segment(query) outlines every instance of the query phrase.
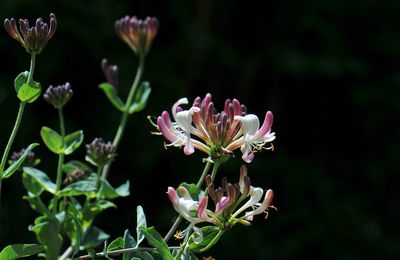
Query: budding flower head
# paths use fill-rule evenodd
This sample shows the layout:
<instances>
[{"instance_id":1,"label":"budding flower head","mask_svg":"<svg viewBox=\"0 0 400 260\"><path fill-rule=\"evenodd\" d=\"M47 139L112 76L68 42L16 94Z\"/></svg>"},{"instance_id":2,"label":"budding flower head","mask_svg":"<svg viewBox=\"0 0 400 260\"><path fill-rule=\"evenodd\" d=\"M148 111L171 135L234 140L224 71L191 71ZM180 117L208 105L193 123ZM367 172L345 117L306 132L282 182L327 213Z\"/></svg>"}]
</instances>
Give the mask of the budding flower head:
<instances>
[{"instance_id":1,"label":"budding flower head","mask_svg":"<svg viewBox=\"0 0 400 260\"><path fill-rule=\"evenodd\" d=\"M115 29L117 34L139 57L143 57L147 54L151 47L153 41L157 33L159 24L157 18L153 17L148 17L144 20L137 19L136 16L128 17L130 16L125 16L115 22Z\"/></svg>"},{"instance_id":2,"label":"budding flower head","mask_svg":"<svg viewBox=\"0 0 400 260\"><path fill-rule=\"evenodd\" d=\"M35 153L31 151L28 154L20 168L22 170L23 167L33 167L39 164L40 163L40 159L36 159L35 157ZM11 165L16 161L22 157L25 152L25 149L22 149L18 152L13 152L13 153L10 158L9 163Z\"/></svg>"},{"instance_id":3,"label":"budding flower head","mask_svg":"<svg viewBox=\"0 0 400 260\"><path fill-rule=\"evenodd\" d=\"M53 36L56 30L57 24L56 16L52 12L50 15L50 27L48 24L44 23L42 18L37 18L35 25L36 26L30 27L28 19L20 19L19 22L19 29L18 29L16 20L13 18L9 19L5 19L4 23L5 29L10 36L19 42L25 48L28 53L33 54L39 54L47 44L48 42Z\"/></svg>"},{"instance_id":4,"label":"budding flower head","mask_svg":"<svg viewBox=\"0 0 400 260\"><path fill-rule=\"evenodd\" d=\"M56 108L62 108L71 98L73 94L73 92L69 83L68 82L63 85L61 85L54 87L51 85L48 87L43 97L47 102L51 104Z\"/></svg>"},{"instance_id":5,"label":"budding flower head","mask_svg":"<svg viewBox=\"0 0 400 260\"><path fill-rule=\"evenodd\" d=\"M86 145L87 152L86 159L88 161L94 165L99 166L103 166L112 160L115 156L114 152L115 148L115 147L111 142L107 142L107 143L101 138L95 138L90 144Z\"/></svg>"},{"instance_id":6,"label":"budding flower head","mask_svg":"<svg viewBox=\"0 0 400 260\"><path fill-rule=\"evenodd\" d=\"M101 63L101 67L104 75L107 80L107 82L111 84L112 86L117 87L118 83L119 75L119 70L117 65L113 65L109 64L107 59L103 59Z\"/></svg>"}]
</instances>

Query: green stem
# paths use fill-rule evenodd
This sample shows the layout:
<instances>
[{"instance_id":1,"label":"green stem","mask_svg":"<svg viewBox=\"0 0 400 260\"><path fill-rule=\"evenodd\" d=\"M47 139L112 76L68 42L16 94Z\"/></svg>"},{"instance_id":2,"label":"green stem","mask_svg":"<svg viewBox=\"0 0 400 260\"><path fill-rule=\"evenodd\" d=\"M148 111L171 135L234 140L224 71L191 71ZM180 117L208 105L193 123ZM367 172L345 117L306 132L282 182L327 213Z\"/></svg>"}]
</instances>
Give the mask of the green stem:
<instances>
[{"instance_id":1,"label":"green stem","mask_svg":"<svg viewBox=\"0 0 400 260\"><path fill-rule=\"evenodd\" d=\"M0 178L0 183L1 181L3 176L2 176L9 153L20 125L24 111L25 106L26 104L25 102L21 102L15 124L13 128L12 132L9 139L4 152L3 155L0 166L0 173L1 171Z\"/></svg>"},{"instance_id":2,"label":"green stem","mask_svg":"<svg viewBox=\"0 0 400 260\"><path fill-rule=\"evenodd\" d=\"M60 154L59 153L59 157L57 170L56 189L56 195L59 191L61 186L62 176L62 169L64 161L64 153ZM64 146L65 130L64 118L62 108L58 108L59 119L60 123L60 128L61 136L62 146Z\"/></svg>"},{"instance_id":3,"label":"green stem","mask_svg":"<svg viewBox=\"0 0 400 260\"><path fill-rule=\"evenodd\" d=\"M179 215L164 238L165 242L169 242L168 241L171 237L178 227L183 218L181 217L183 216ZM200 178L196 186L199 190L200 189L202 184L203 184L205 177L209 171L212 163L210 160L207 160L207 162Z\"/></svg>"},{"instance_id":4,"label":"green stem","mask_svg":"<svg viewBox=\"0 0 400 260\"><path fill-rule=\"evenodd\" d=\"M139 251L155 252L158 251L154 248L146 247L137 247L133 248L130 248L115 250L107 252L107 255L118 255L124 253ZM74 260L81 259L93 259L93 257L89 255L84 255L73 259L76 259ZM96 257L99 256L104 256L104 253L96 253ZM179 249L179 247L175 247L169 247L169 249Z\"/></svg>"},{"instance_id":5,"label":"green stem","mask_svg":"<svg viewBox=\"0 0 400 260\"><path fill-rule=\"evenodd\" d=\"M139 60L139 62L135 78L132 85L130 90L124 107L126 109L125 110L122 115L116 134L113 141L113 144L115 148L114 152L116 152L120 143L126 127L127 121L129 114L129 108L132 104L135 92L140 82L140 80L144 70L144 59L142 56ZM108 175L109 171L111 167L112 161L111 161L107 164L106 164L103 170L102 175L103 178L106 179Z\"/></svg>"},{"instance_id":6,"label":"green stem","mask_svg":"<svg viewBox=\"0 0 400 260\"><path fill-rule=\"evenodd\" d=\"M212 247L220 238L223 235L224 231L225 230L219 230L219 231L212 241L209 243L208 244L208 245L200 250L199 249L199 253L200 251L201 253L206 251Z\"/></svg>"},{"instance_id":7,"label":"green stem","mask_svg":"<svg viewBox=\"0 0 400 260\"><path fill-rule=\"evenodd\" d=\"M30 69L28 77L27 83L31 83L33 80L33 76L35 68L36 56L35 54L31 54L31 58Z\"/></svg>"}]
</instances>

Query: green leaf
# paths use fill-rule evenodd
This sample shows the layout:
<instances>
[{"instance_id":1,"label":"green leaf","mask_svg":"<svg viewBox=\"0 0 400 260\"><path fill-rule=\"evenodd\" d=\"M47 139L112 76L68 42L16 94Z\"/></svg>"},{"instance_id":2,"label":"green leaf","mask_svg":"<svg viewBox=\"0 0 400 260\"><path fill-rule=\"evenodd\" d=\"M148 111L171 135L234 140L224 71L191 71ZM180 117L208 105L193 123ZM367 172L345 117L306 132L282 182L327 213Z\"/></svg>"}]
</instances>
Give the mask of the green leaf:
<instances>
[{"instance_id":1,"label":"green leaf","mask_svg":"<svg viewBox=\"0 0 400 260\"><path fill-rule=\"evenodd\" d=\"M149 96L151 92L151 88L149 82L146 81L141 84L136 92L133 103L129 108L128 112L130 113L128 114L136 113L142 111L145 107L147 103Z\"/></svg>"},{"instance_id":2,"label":"green leaf","mask_svg":"<svg viewBox=\"0 0 400 260\"><path fill-rule=\"evenodd\" d=\"M65 136L64 140L65 146L64 150L64 154L68 155L71 154L82 144L84 136L82 130L80 130Z\"/></svg>"},{"instance_id":3,"label":"green leaf","mask_svg":"<svg viewBox=\"0 0 400 260\"><path fill-rule=\"evenodd\" d=\"M90 202L86 202L82 210L81 211L83 215L83 222L82 224L84 228L85 228L89 227L96 216L101 212L109 208L116 208L115 204L109 201L105 200L95 200L97 201Z\"/></svg>"},{"instance_id":4,"label":"green leaf","mask_svg":"<svg viewBox=\"0 0 400 260\"><path fill-rule=\"evenodd\" d=\"M62 138L60 134L59 134L55 131L47 127L42 127L41 132L41 136L46 146L54 153L58 154L62 154L63 152Z\"/></svg>"},{"instance_id":5,"label":"green leaf","mask_svg":"<svg viewBox=\"0 0 400 260\"><path fill-rule=\"evenodd\" d=\"M87 180L83 180L81 181L75 182L69 185L62 190L60 191L60 195L65 196L75 196L86 195L89 197L94 197L97 189L97 185L93 181Z\"/></svg>"},{"instance_id":6,"label":"green leaf","mask_svg":"<svg viewBox=\"0 0 400 260\"><path fill-rule=\"evenodd\" d=\"M124 243L123 248L134 248L138 246L138 245L135 240L130 234L128 228L124 233ZM128 252L123 254L123 260L129 260L135 255L131 252Z\"/></svg>"},{"instance_id":7,"label":"green leaf","mask_svg":"<svg viewBox=\"0 0 400 260\"><path fill-rule=\"evenodd\" d=\"M189 249L192 251L197 252L206 247L211 245L211 246L217 243L219 239L213 239L216 237L220 230L217 227L213 226L204 226L206 227L202 227L201 230L203 234L203 240L199 243L194 242L191 238L189 241ZM197 234L192 234L195 235Z\"/></svg>"},{"instance_id":8,"label":"green leaf","mask_svg":"<svg viewBox=\"0 0 400 260\"><path fill-rule=\"evenodd\" d=\"M40 95L41 93L41 88L40 83L36 82L33 82L29 83L24 83L18 90L17 95L19 99L23 102L33 103Z\"/></svg>"},{"instance_id":9,"label":"green leaf","mask_svg":"<svg viewBox=\"0 0 400 260\"><path fill-rule=\"evenodd\" d=\"M40 199L40 198L37 197L23 196L23 199L27 200L32 209L33 209L36 211L37 211L43 215L47 216L50 215L50 212Z\"/></svg>"},{"instance_id":10,"label":"green leaf","mask_svg":"<svg viewBox=\"0 0 400 260\"><path fill-rule=\"evenodd\" d=\"M129 181L119 186L118 188L114 189L107 180L103 179L100 181L102 182L100 191L100 195L106 198L111 199L117 198L120 197L125 197L130 195L129 186Z\"/></svg>"},{"instance_id":11,"label":"green leaf","mask_svg":"<svg viewBox=\"0 0 400 260\"><path fill-rule=\"evenodd\" d=\"M107 239L109 238L109 235L97 227L91 226L87 230L81 245L81 250L92 248L96 247L101 244Z\"/></svg>"},{"instance_id":12,"label":"green leaf","mask_svg":"<svg viewBox=\"0 0 400 260\"><path fill-rule=\"evenodd\" d=\"M6 260L10 260L15 259L26 257L38 254L44 250L43 246L42 246L38 244L15 244L5 247L0 253L0 259Z\"/></svg>"},{"instance_id":13,"label":"green leaf","mask_svg":"<svg viewBox=\"0 0 400 260\"><path fill-rule=\"evenodd\" d=\"M198 201L199 199L200 189L195 185L197 184L189 184L185 182L181 183L180 186L182 186L188 190L190 194L193 199L194 200Z\"/></svg>"},{"instance_id":14,"label":"green leaf","mask_svg":"<svg viewBox=\"0 0 400 260\"><path fill-rule=\"evenodd\" d=\"M136 252L132 252L132 256L134 256L129 260L133 259L146 260L154 260L155 258L149 253L145 251L134 251Z\"/></svg>"},{"instance_id":15,"label":"green leaf","mask_svg":"<svg viewBox=\"0 0 400 260\"><path fill-rule=\"evenodd\" d=\"M67 231L71 240L72 245L74 249L72 254L76 254L80 250L80 246L82 238L82 228L79 220L74 212L68 211L67 210L67 215L69 219L71 219L74 224L72 229L69 230L69 232Z\"/></svg>"},{"instance_id":16,"label":"green leaf","mask_svg":"<svg viewBox=\"0 0 400 260\"><path fill-rule=\"evenodd\" d=\"M23 185L28 192L28 196L31 197L37 197L41 195L44 190L40 184L31 176L23 172L22 177L22 181Z\"/></svg>"},{"instance_id":17,"label":"green leaf","mask_svg":"<svg viewBox=\"0 0 400 260\"><path fill-rule=\"evenodd\" d=\"M14 86L17 94L18 94L19 90L22 86L22 85L26 83L28 79L29 73L28 71L23 71L25 72L21 72L15 79L14 82Z\"/></svg>"},{"instance_id":18,"label":"green leaf","mask_svg":"<svg viewBox=\"0 0 400 260\"><path fill-rule=\"evenodd\" d=\"M160 254L164 260L173 260L174 258L171 253L166 243L163 239L161 235L154 229L154 227L145 228L143 227L138 228L143 232L146 237L149 244L157 249Z\"/></svg>"},{"instance_id":19,"label":"green leaf","mask_svg":"<svg viewBox=\"0 0 400 260\"><path fill-rule=\"evenodd\" d=\"M119 110L123 112L125 111L124 104L120 98L118 96L115 87L108 83L101 83L99 86L104 92L111 103Z\"/></svg>"},{"instance_id":20,"label":"green leaf","mask_svg":"<svg viewBox=\"0 0 400 260\"><path fill-rule=\"evenodd\" d=\"M21 157L10 166L3 172L3 178L8 178L12 176L12 174L16 172L20 167L23 163L26 158L33 148L39 145L38 143L33 143L27 147Z\"/></svg>"},{"instance_id":21,"label":"green leaf","mask_svg":"<svg viewBox=\"0 0 400 260\"><path fill-rule=\"evenodd\" d=\"M121 237L120 237L116 239L109 244L107 248L107 251L111 251L121 249L125 248L124 247L124 239Z\"/></svg>"},{"instance_id":22,"label":"green leaf","mask_svg":"<svg viewBox=\"0 0 400 260\"><path fill-rule=\"evenodd\" d=\"M36 225L30 228L36 235L39 242L44 245L44 248L46 252L46 259L57 259L61 249L62 243L62 238L59 234L59 225L58 221L54 218L50 219L45 217L40 217L35 220Z\"/></svg>"},{"instance_id":23,"label":"green leaf","mask_svg":"<svg viewBox=\"0 0 400 260\"><path fill-rule=\"evenodd\" d=\"M38 184L47 191L53 194L55 194L56 190L56 186L45 173L35 168L29 167L24 167L23 169L25 173L29 175L36 180Z\"/></svg>"},{"instance_id":24,"label":"green leaf","mask_svg":"<svg viewBox=\"0 0 400 260\"><path fill-rule=\"evenodd\" d=\"M137 209L137 228L136 226L137 234L137 245L138 245L143 241L145 237L143 233L139 228L142 227L146 228L147 226L147 224L145 214L143 208L140 206L138 206Z\"/></svg>"},{"instance_id":25,"label":"green leaf","mask_svg":"<svg viewBox=\"0 0 400 260\"><path fill-rule=\"evenodd\" d=\"M198 260L198 259L194 253L188 250L185 251L187 252L183 252L182 256L178 259L181 260ZM180 250L179 248L177 249L173 249L172 251L172 255L175 257L179 254Z\"/></svg>"}]
</instances>

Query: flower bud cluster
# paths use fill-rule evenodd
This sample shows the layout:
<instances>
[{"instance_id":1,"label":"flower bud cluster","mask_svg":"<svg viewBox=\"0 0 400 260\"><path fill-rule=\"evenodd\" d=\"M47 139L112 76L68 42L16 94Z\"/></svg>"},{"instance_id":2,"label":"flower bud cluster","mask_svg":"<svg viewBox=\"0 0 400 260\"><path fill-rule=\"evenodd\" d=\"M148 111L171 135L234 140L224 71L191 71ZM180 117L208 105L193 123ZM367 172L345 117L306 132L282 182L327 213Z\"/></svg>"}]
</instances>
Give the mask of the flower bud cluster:
<instances>
[{"instance_id":1,"label":"flower bud cluster","mask_svg":"<svg viewBox=\"0 0 400 260\"><path fill-rule=\"evenodd\" d=\"M147 17L145 20L137 19L136 16L128 17L130 16L125 16L115 22L115 29L118 36L140 57L146 56L151 47L153 41L157 33L159 24L157 18L153 17Z\"/></svg>"},{"instance_id":2,"label":"flower bud cluster","mask_svg":"<svg viewBox=\"0 0 400 260\"><path fill-rule=\"evenodd\" d=\"M52 38L55 33L57 26L57 22L56 17L52 12L50 15L50 27L48 24L44 23L42 18L37 18L35 25L36 26L30 27L28 19L20 19L19 22L19 29L18 29L16 20L13 18L9 19L5 19L4 23L5 29L10 36L19 42L25 48L28 53L35 54L39 54L47 44L50 39Z\"/></svg>"},{"instance_id":3,"label":"flower bud cluster","mask_svg":"<svg viewBox=\"0 0 400 260\"><path fill-rule=\"evenodd\" d=\"M63 85L61 85L54 87L50 85L43 96L43 97L47 102L51 104L56 108L61 108L65 106L67 102L72 98L73 92L69 83L68 82Z\"/></svg>"},{"instance_id":4,"label":"flower bud cluster","mask_svg":"<svg viewBox=\"0 0 400 260\"><path fill-rule=\"evenodd\" d=\"M113 65L109 64L107 59L103 59L101 63L101 67L104 75L107 80L107 82L111 84L112 86L117 87L118 85L119 74L119 70L117 65Z\"/></svg>"},{"instance_id":5,"label":"flower bud cluster","mask_svg":"<svg viewBox=\"0 0 400 260\"><path fill-rule=\"evenodd\" d=\"M114 159L115 155L114 150L115 152L115 146L110 142L106 142L101 138L95 138L90 144L86 145L87 152L86 159L93 164L99 166L103 166Z\"/></svg>"},{"instance_id":6,"label":"flower bud cluster","mask_svg":"<svg viewBox=\"0 0 400 260\"><path fill-rule=\"evenodd\" d=\"M40 161L40 159L36 159L35 157L35 153L31 151L30 151L24 161L20 168L21 169L24 167L33 167L37 165ZM13 152L13 153L10 158L9 163L12 164L16 161L22 157L25 152L25 150L24 148L17 152Z\"/></svg>"}]
</instances>

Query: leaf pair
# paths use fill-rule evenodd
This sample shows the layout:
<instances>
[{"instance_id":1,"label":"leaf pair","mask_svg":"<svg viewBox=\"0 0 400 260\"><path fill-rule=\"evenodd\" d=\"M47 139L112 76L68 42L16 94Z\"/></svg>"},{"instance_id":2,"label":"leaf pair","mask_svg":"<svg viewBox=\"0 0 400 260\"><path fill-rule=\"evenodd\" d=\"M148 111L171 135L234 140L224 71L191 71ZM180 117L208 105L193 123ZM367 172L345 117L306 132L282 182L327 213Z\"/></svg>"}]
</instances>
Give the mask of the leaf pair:
<instances>
[{"instance_id":1,"label":"leaf pair","mask_svg":"<svg viewBox=\"0 0 400 260\"><path fill-rule=\"evenodd\" d=\"M148 98L151 92L151 88L149 82L143 82L138 88L135 93L134 99L132 103L129 108L126 108L125 105L118 95L116 90L114 86L109 83L104 83L100 84L99 88L103 90L109 100L116 108L122 112L127 112L130 114L136 113L142 111L145 107L147 103Z\"/></svg>"},{"instance_id":2,"label":"leaf pair","mask_svg":"<svg viewBox=\"0 0 400 260\"><path fill-rule=\"evenodd\" d=\"M29 72L27 71L21 73L16 77L14 81L14 85L17 95L17 97L23 102L33 103L40 95L41 93L41 87L40 83L32 81L28 83L28 81Z\"/></svg>"},{"instance_id":3,"label":"leaf pair","mask_svg":"<svg viewBox=\"0 0 400 260\"><path fill-rule=\"evenodd\" d=\"M44 142L49 149L53 152L57 154L63 154L67 155L71 154L82 144L84 136L82 130L79 130L68 135L64 137L64 141L61 135L57 132L47 127L42 127L41 136Z\"/></svg>"}]
</instances>

